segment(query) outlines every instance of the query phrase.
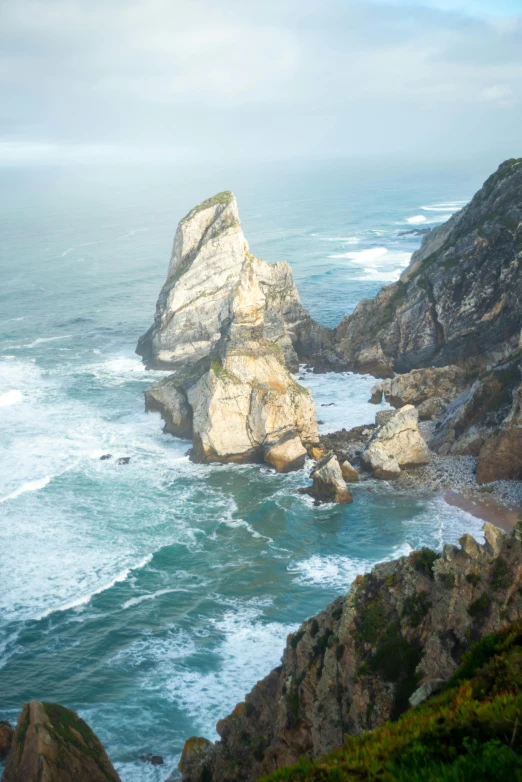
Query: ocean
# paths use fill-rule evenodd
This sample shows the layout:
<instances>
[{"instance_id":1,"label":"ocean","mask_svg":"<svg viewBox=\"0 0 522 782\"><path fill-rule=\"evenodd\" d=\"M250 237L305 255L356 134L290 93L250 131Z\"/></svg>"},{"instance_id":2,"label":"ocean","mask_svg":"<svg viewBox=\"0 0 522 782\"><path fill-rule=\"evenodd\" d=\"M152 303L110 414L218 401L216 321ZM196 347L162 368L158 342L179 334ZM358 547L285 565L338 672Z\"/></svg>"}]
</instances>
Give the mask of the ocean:
<instances>
[{"instance_id":1,"label":"ocean","mask_svg":"<svg viewBox=\"0 0 522 782\"><path fill-rule=\"evenodd\" d=\"M0 172L0 718L15 721L25 700L55 701L77 710L100 736L124 782L159 782L174 772L185 738L196 734L216 739L215 724L279 661L287 634L349 587L354 577L378 562L426 545L438 548L468 531L480 537L481 521L437 498L405 495L386 482L354 485L354 505L313 507L312 500L293 491L307 482L308 471L279 476L262 466L201 466L187 460L188 443L163 434L160 416L144 412L143 390L163 373L147 371L133 352L138 338L151 324L157 297L166 275L176 224L193 205L220 190L234 189L251 252L270 261L289 260L304 305L321 322L333 326L362 299L376 294L381 286L396 279L421 240L409 231L436 226L465 204L489 173L489 166L427 166L330 161L224 167L146 166L3 168ZM374 379L367 376L304 373L324 432L374 421L376 407L367 403ZM162 754L166 765L153 767L138 758L142 753ZM105 453L131 457L128 466L99 460Z\"/></svg>"}]
</instances>

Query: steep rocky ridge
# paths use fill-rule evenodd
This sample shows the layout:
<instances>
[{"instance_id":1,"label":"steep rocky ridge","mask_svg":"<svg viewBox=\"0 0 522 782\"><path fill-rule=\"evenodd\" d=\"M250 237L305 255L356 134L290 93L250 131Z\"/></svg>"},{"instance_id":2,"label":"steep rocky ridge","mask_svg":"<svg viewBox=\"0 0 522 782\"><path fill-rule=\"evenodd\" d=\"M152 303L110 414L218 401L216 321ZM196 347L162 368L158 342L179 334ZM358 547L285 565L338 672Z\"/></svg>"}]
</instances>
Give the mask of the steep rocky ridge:
<instances>
[{"instance_id":1,"label":"steep rocky ridge","mask_svg":"<svg viewBox=\"0 0 522 782\"><path fill-rule=\"evenodd\" d=\"M395 561L379 564L366 576L358 576L347 595L338 598L324 611L303 623L297 633L290 636L280 666L259 682L231 714L216 725L221 740L214 744L197 739L187 741L181 764L184 782L235 782L251 782L276 769L297 761L302 754L314 758L341 745L346 737L372 729L405 711L413 694L432 691L452 675L471 642L522 617L522 528L519 524L510 536L504 536L496 527L484 525L486 541L482 546L467 534L462 538L460 547L446 545L439 556L427 548Z\"/></svg>"},{"instance_id":2,"label":"steep rocky ridge","mask_svg":"<svg viewBox=\"0 0 522 782\"><path fill-rule=\"evenodd\" d=\"M506 161L486 182L467 206L447 223L428 234L398 282L382 289L375 299L360 302L352 314L344 319L336 330L336 348L347 368L384 377L422 367L456 365L476 374L519 353L522 319L522 276L519 271L522 260L522 159Z\"/></svg>"},{"instance_id":3,"label":"steep rocky ridge","mask_svg":"<svg viewBox=\"0 0 522 782\"><path fill-rule=\"evenodd\" d=\"M187 369L208 357L220 338L222 329L230 317L230 293L246 260L251 262L265 298L265 337L280 346L290 369L297 369L298 359L323 363L333 348L333 331L316 323L302 305L287 262L269 264L251 254L241 227L236 199L231 191L224 191L196 206L178 225L166 281L158 298L154 323L138 342L137 351L151 367L167 369Z\"/></svg>"},{"instance_id":4,"label":"steep rocky ridge","mask_svg":"<svg viewBox=\"0 0 522 782\"><path fill-rule=\"evenodd\" d=\"M154 325L140 340L137 349L151 366L174 369L171 376L153 385L145 394L147 409L159 411L165 422L165 430L177 436L193 438L192 457L197 461L237 462L264 461L280 472L300 468L319 440L314 404L310 393L297 383L290 371L298 367L298 357L323 362L333 343L333 332L316 324L302 306L287 263L271 265L251 255L240 226L236 202L232 193L224 192L194 208L179 224L166 282L159 297Z\"/></svg>"}]
</instances>

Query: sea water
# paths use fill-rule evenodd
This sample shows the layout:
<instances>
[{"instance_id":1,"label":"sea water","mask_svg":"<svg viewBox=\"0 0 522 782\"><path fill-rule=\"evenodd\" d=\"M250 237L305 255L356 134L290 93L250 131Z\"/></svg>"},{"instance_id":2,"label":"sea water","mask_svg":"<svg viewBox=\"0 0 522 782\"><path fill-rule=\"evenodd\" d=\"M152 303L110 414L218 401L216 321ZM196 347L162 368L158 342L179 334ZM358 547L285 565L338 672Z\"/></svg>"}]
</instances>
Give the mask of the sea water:
<instances>
[{"instance_id":1,"label":"sea water","mask_svg":"<svg viewBox=\"0 0 522 782\"><path fill-rule=\"evenodd\" d=\"M294 490L306 484L310 464L299 473L278 476L264 466L201 466L188 461L187 442L163 434L160 416L144 412L143 390L163 374L146 370L134 352L137 339L151 324L156 300L165 277L176 223L194 204L220 190L232 188L237 195L243 227L253 253L270 261L289 260L304 304L318 321L333 326L361 300L397 278L421 239L409 230L436 226L465 204L487 173L480 166L432 171L422 167L335 163L224 167L17 168L0 170L0 717L15 721L23 703L31 698L54 701L78 710L102 739L124 782L163 780L174 770L185 739L193 734L216 738L215 725L280 659L287 634L343 591L375 562L405 554L419 546L455 542L465 530L480 536L480 521L436 498L404 495L383 481L354 485L354 505L317 507ZM322 432L372 422L377 408L367 402L374 378L349 374L306 374L304 382L313 393ZM162 754L166 765L154 768L138 759L144 753ZM119 456L130 456L129 465L115 464Z\"/></svg>"}]
</instances>

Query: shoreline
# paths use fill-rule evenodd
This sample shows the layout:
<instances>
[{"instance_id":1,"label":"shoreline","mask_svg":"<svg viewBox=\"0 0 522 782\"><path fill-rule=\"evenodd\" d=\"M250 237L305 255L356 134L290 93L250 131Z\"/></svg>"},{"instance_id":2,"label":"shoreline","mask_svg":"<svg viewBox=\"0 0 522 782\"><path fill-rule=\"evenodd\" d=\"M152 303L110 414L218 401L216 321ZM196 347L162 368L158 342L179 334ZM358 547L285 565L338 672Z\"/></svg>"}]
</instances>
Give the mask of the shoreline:
<instances>
[{"instance_id":1,"label":"shoreline","mask_svg":"<svg viewBox=\"0 0 522 782\"><path fill-rule=\"evenodd\" d=\"M504 502L494 495L468 496L464 493L460 491L451 489L443 494L444 501L449 505L463 510L480 519L493 524L508 534L522 517L522 508L518 508Z\"/></svg>"}]
</instances>

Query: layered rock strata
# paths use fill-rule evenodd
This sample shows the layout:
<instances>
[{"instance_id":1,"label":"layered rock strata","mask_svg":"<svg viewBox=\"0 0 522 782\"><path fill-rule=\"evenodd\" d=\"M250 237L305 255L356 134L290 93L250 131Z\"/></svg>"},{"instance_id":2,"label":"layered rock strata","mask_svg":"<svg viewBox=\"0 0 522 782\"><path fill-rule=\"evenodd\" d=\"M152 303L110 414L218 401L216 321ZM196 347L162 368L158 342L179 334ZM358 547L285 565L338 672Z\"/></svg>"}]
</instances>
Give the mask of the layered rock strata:
<instances>
[{"instance_id":1,"label":"layered rock strata","mask_svg":"<svg viewBox=\"0 0 522 782\"><path fill-rule=\"evenodd\" d=\"M58 705L33 701L24 706L18 722L2 778L2 782L120 782L119 777L108 758L102 745L91 729L75 712Z\"/></svg>"},{"instance_id":2,"label":"layered rock strata","mask_svg":"<svg viewBox=\"0 0 522 782\"><path fill-rule=\"evenodd\" d=\"M295 381L290 370L297 368L298 356L312 359L322 353L327 354L333 338L331 331L315 323L302 306L287 263L271 265L251 255L240 225L236 201L231 192L224 192L196 207L179 223L167 279L158 300L154 324L140 340L138 350L150 366L174 369L174 374L150 387L145 393L146 408L159 411L165 422L165 430L175 435L193 439L193 459L204 462L237 462L264 461L280 472L302 467L307 452L318 445L319 438L313 401L310 393Z\"/></svg>"},{"instance_id":3,"label":"layered rock strata","mask_svg":"<svg viewBox=\"0 0 522 782\"><path fill-rule=\"evenodd\" d=\"M150 367L185 371L208 357L221 338L222 330L230 318L230 291L236 283L245 261L250 260L265 298L265 337L279 346L289 367L295 370L298 366L298 360L325 363L333 349L333 331L314 322L302 305L295 287L290 266L285 262L270 264L252 255L241 228L236 199L229 190L218 194L197 206L180 222L176 233L166 281L159 296L153 326L139 339L137 351Z\"/></svg>"},{"instance_id":4,"label":"layered rock strata","mask_svg":"<svg viewBox=\"0 0 522 782\"><path fill-rule=\"evenodd\" d=\"M398 408L411 404L418 408L420 420L427 420L438 417L449 403L470 386L470 381L463 370L455 366L417 369L410 372L380 381L372 388L370 401L375 404L379 404L383 398L393 407Z\"/></svg>"},{"instance_id":5,"label":"layered rock strata","mask_svg":"<svg viewBox=\"0 0 522 782\"><path fill-rule=\"evenodd\" d=\"M420 367L457 365L475 375L519 352L522 320L522 160L508 160L490 177L468 205L445 224L429 233L398 282L382 289L375 299L360 302L352 314L344 319L336 330L336 350L348 368L382 377L388 377Z\"/></svg>"},{"instance_id":6,"label":"layered rock strata","mask_svg":"<svg viewBox=\"0 0 522 782\"><path fill-rule=\"evenodd\" d=\"M276 769L297 761L303 755L315 758L341 745L346 737L370 730L403 713L412 698L415 703L449 679L471 642L522 617L521 569L522 549L520 527L508 538L489 524L484 525L486 542L481 546L467 534L460 540L460 548L446 545L441 555L424 548L398 560L378 565L367 575L358 577L347 595L338 598L318 615L304 622L296 633L289 636L281 665L260 681L232 713L216 725L221 739L213 745L205 740L191 739L185 746L181 765L184 782L240 782L252 782Z\"/></svg>"}]
</instances>

